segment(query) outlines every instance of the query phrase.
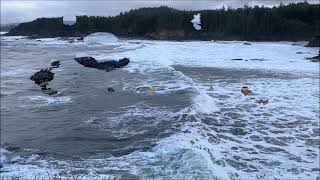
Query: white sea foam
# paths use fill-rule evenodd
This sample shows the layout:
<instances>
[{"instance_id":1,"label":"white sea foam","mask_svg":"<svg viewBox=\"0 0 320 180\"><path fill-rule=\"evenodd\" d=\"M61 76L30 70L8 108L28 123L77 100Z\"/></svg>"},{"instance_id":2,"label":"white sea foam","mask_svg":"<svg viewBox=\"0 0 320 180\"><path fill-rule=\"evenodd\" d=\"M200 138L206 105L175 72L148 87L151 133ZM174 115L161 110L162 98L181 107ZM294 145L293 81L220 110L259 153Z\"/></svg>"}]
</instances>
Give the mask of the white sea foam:
<instances>
[{"instance_id":1,"label":"white sea foam","mask_svg":"<svg viewBox=\"0 0 320 180\"><path fill-rule=\"evenodd\" d=\"M4 77L19 77L28 75L30 73L30 69L24 69L16 68L14 69L1 69L1 76Z\"/></svg>"},{"instance_id":2,"label":"white sea foam","mask_svg":"<svg viewBox=\"0 0 320 180\"><path fill-rule=\"evenodd\" d=\"M84 41L89 45L112 45L116 43L118 43L118 38L112 34L110 33L104 33L100 32L98 33L94 33L89 35L84 38Z\"/></svg>"},{"instance_id":3,"label":"white sea foam","mask_svg":"<svg viewBox=\"0 0 320 180\"><path fill-rule=\"evenodd\" d=\"M35 102L47 105L54 104L62 104L71 102L71 97L67 96L55 96L57 97L51 96L32 96L28 98L30 99L30 100Z\"/></svg>"},{"instance_id":4,"label":"white sea foam","mask_svg":"<svg viewBox=\"0 0 320 180\"><path fill-rule=\"evenodd\" d=\"M304 71L319 72L318 68L316 64L308 61L304 58L317 55L318 51L317 48L308 48L301 45L297 45L293 46L291 42L281 42L277 43L263 42L251 42L252 46L243 45L243 42L236 41L232 42L210 42L206 41L183 42L151 41L152 43L143 48L138 49L134 51L107 54L104 56L117 58L126 57L130 57L133 63L141 64L140 69L145 70L151 69L156 69L162 66L156 66L161 64L166 65L177 65L205 67L236 68L263 69L268 70L295 71L299 72ZM241 58L243 61L235 61L231 59ZM297 54L297 52L304 52L301 54Z\"/></svg>"},{"instance_id":5,"label":"white sea foam","mask_svg":"<svg viewBox=\"0 0 320 180\"><path fill-rule=\"evenodd\" d=\"M9 42L13 41L16 41L27 38L27 36L1 36L1 41L11 41Z\"/></svg>"}]
</instances>

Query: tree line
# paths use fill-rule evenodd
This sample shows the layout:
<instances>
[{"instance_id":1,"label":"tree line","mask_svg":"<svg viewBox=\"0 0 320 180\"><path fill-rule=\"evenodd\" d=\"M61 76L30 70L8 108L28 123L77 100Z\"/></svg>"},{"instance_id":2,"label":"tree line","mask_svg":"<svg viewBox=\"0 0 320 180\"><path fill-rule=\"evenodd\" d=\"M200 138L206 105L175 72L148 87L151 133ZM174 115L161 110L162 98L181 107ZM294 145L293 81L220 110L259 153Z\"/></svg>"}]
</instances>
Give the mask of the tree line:
<instances>
[{"instance_id":1,"label":"tree line","mask_svg":"<svg viewBox=\"0 0 320 180\"><path fill-rule=\"evenodd\" d=\"M164 6L153 8L141 8L128 11L115 16L104 17L100 16L77 16L75 25L63 25L63 18L41 18L28 23L23 23L10 31L8 35L26 35L59 36L84 36L96 32L109 32L118 36L148 38L161 39L190 39L221 40L252 40L256 41L269 40L306 40L315 35L320 34L319 26L320 22L320 4L311 4L305 2L301 3L293 3L286 5L275 6L271 8L258 6L252 7L246 6L236 9L225 8L214 10L205 10L195 11L179 10ZM201 24L202 30L197 31L190 22L193 18L193 14L201 13Z\"/></svg>"}]
</instances>

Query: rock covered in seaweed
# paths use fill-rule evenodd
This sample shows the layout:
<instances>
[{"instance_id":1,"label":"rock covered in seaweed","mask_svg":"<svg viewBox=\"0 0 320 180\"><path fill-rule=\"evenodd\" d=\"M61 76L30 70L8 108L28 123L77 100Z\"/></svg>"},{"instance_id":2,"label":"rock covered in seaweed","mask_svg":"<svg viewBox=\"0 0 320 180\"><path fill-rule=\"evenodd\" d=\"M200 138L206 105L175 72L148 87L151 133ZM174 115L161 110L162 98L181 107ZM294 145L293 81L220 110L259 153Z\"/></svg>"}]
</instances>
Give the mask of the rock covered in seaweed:
<instances>
[{"instance_id":1,"label":"rock covered in seaweed","mask_svg":"<svg viewBox=\"0 0 320 180\"><path fill-rule=\"evenodd\" d=\"M46 87L50 84L48 82L53 80L54 78L54 74L55 73L51 72L52 68L45 68L47 69L42 69L31 76L30 79L36 83L41 89L44 94L50 95L54 95L58 93L58 91Z\"/></svg>"},{"instance_id":2,"label":"rock covered in seaweed","mask_svg":"<svg viewBox=\"0 0 320 180\"><path fill-rule=\"evenodd\" d=\"M92 57L78 57L74 59L80 64L86 67L95 68L97 69L109 71L114 69L116 68L120 68L125 66L131 61L127 58L120 59L119 61L112 60L110 61L99 62Z\"/></svg>"},{"instance_id":3,"label":"rock covered in seaweed","mask_svg":"<svg viewBox=\"0 0 320 180\"><path fill-rule=\"evenodd\" d=\"M51 68L45 68L47 69L42 69L34 74L35 75L33 75L29 78L36 83L35 84L39 85L45 83L46 81L46 83L53 80L54 78L54 74L55 73L51 72Z\"/></svg>"}]
</instances>

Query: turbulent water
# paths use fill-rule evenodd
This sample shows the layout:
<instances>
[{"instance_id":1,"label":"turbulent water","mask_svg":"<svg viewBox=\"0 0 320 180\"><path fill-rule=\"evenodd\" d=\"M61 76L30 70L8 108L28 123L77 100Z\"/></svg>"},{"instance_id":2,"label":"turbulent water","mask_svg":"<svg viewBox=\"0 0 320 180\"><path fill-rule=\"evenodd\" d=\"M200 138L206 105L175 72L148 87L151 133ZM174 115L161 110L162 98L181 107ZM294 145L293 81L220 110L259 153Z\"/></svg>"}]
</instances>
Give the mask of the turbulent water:
<instances>
[{"instance_id":1,"label":"turbulent water","mask_svg":"<svg viewBox=\"0 0 320 180\"><path fill-rule=\"evenodd\" d=\"M29 39L22 37L1 37L1 179L44 179L64 178L69 179L233 179L319 179L319 95L319 64L304 59L317 54L318 48L306 48L304 42L293 43L289 42L254 42L250 45L245 45L241 42L206 41L178 42L138 40L118 40L115 36L99 34L85 38L84 42L56 39ZM36 71L49 66L51 60L60 60L61 67L53 70L56 78L49 83L51 88L59 91L59 95L47 96L28 78ZM73 60L75 56L92 56L101 61L126 57L132 61L124 68L109 72L83 67ZM248 86L254 93L245 97L240 91L241 86ZM269 104L259 106L255 101L261 98L269 98ZM154 94L147 91L151 85L158 90ZM107 87L114 87L115 93L107 92ZM207 91L211 85L214 91Z\"/></svg>"}]
</instances>

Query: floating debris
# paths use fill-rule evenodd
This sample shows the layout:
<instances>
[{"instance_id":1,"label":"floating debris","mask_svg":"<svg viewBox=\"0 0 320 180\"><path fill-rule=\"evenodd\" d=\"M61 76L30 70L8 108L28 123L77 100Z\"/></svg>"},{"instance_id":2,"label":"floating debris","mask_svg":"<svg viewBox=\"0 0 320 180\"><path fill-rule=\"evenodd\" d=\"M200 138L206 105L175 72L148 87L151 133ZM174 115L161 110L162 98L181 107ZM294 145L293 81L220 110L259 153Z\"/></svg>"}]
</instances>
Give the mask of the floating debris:
<instances>
[{"instance_id":1,"label":"floating debris","mask_svg":"<svg viewBox=\"0 0 320 180\"><path fill-rule=\"evenodd\" d=\"M243 87L239 90L245 95L253 94L252 93L252 91L247 87Z\"/></svg>"},{"instance_id":2,"label":"floating debris","mask_svg":"<svg viewBox=\"0 0 320 180\"><path fill-rule=\"evenodd\" d=\"M261 104L266 105L269 101L269 99L260 99L255 102L258 103L260 105Z\"/></svg>"},{"instance_id":3,"label":"floating debris","mask_svg":"<svg viewBox=\"0 0 320 180\"><path fill-rule=\"evenodd\" d=\"M154 93L158 90L155 88L156 87L150 86L148 90L149 91L147 92Z\"/></svg>"}]
</instances>

